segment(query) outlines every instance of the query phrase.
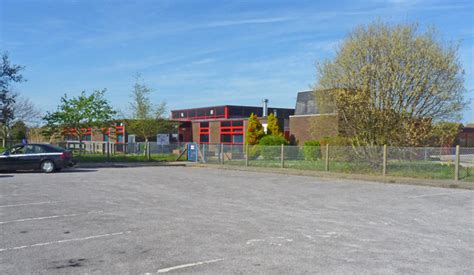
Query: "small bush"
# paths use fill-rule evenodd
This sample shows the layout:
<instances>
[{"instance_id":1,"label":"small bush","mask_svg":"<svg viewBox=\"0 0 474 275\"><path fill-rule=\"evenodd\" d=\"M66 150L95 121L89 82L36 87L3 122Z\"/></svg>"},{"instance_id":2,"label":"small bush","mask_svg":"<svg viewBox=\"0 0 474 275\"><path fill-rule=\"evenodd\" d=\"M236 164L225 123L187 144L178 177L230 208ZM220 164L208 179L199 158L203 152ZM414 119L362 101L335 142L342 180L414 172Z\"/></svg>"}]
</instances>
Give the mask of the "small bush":
<instances>
[{"instance_id":1,"label":"small bush","mask_svg":"<svg viewBox=\"0 0 474 275\"><path fill-rule=\"evenodd\" d=\"M305 160L316 160L321 158L321 146L320 142L315 140L309 140L304 143L304 156Z\"/></svg>"},{"instance_id":2,"label":"small bush","mask_svg":"<svg viewBox=\"0 0 474 275\"><path fill-rule=\"evenodd\" d=\"M260 139L259 144L260 145L274 146L283 145L281 144L287 145L288 143L288 141L282 136L267 135Z\"/></svg>"},{"instance_id":3,"label":"small bush","mask_svg":"<svg viewBox=\"0 0 474 275\"><path fill-rule=\"evenodd\" d=\"M266 159L274 159L280 157L281 151L280 147L282 144L287 146L288 142L283 136L266 135L268 136L263 137L259 142L260 152L263 158Z\"/></svg>"},{"instance_id":4,"label":"small bush","mask_svg":"<svg viewBox=\"0 0 474 275\"><path fill-rule=\"evenodd\" d=\"M323 138L319 141L321 146L326 146L324 145L328 144L331 146L350 146L352 143L351 139L347 137L337 136L333 136L335 137L325 137Z\"/></svg>"}]
</instances>

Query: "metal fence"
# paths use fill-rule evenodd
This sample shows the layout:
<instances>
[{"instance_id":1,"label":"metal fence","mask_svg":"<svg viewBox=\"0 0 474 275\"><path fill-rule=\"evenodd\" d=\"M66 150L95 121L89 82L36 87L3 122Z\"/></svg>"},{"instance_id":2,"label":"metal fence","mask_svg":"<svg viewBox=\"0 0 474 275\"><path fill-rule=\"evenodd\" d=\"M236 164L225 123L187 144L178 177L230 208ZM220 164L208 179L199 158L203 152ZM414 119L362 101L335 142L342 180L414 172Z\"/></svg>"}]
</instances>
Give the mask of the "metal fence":
<instances>
[{"instance_id":1,"label":"metal fence","mask_svg":"<svg viewBox=\"0 0 474 275\"><path fill-rule=\"evenodd\" d=\"M203 144L199 148L200 162L215 164L298 169L309 170L378 175L383 175L433 179L449 179L474 181L474 148L429 148L376 146L366 147L338 146L280 146Z\"/></svg>"},{"instance_id":2,"label":"metal fence","mask_svg":"<svg viewBox=\"0 0 474 275\"><path fill-rule=\"evenodd\" d=\"M287 168L307 170L394 176L433 179L450 179L470 181L474 181L474 148L455 147L451 148L407 147L374 146L370 147L335 146L275 146L247 145L201 144L198 151L199 161L203 163L259 167ZM81 143L74 141L69 141L55 144L85 156L84 161L114 161L141 160L175 160L181 155L181 160L186 159L186 143L179 143L161 145L154 142L142 142L125 144L109 142L97 142L85 141Z\"/></svg>"},{"instance_id":3,"label":"metal fence","mask_svg":"<svg viewBox=\"0 0 474 275\"><path fill-rule=\"evenodd\" d=\"M97 142L85 141L81 142L75 141L65 141L54 144L60 147L77 152L81 151L79 152L86 154L102 154L104 155L109 154L113 155L120 154L142 155L149 154L174 154L177 150L181 151L185 149L186 144L182 143L176 143L172 144L162 145L152 142L123 143L105 142Z\"/></svg>"}]
</instances>

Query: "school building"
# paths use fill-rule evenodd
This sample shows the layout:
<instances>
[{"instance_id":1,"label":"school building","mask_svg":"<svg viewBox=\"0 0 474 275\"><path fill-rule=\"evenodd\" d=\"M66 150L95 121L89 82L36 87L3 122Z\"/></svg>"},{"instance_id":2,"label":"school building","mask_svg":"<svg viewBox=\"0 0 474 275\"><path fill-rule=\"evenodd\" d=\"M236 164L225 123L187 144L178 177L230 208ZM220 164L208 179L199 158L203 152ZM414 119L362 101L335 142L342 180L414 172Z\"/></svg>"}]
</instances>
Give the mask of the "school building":
<instances>
[{"instance_id":1,"label":"school building","mask_svg":"<svg viewBox=\"0 0 474 275\"><path fill-rule=\"evenodd\" d=\"M294 109L286 108L278 108L268 107L268 100L264 100L262 107L249 106L227 105L175 110L171 110L171 119L180 122L178 128L178 142L196 142L202 144L245 144L245 135L249 118L252 113L256 114L265 128L268 114L273 113L277 118L280 124L280 128L284 131L285 136L289 137L289 117L294 114Z\"/></svg>"}]
</instances>

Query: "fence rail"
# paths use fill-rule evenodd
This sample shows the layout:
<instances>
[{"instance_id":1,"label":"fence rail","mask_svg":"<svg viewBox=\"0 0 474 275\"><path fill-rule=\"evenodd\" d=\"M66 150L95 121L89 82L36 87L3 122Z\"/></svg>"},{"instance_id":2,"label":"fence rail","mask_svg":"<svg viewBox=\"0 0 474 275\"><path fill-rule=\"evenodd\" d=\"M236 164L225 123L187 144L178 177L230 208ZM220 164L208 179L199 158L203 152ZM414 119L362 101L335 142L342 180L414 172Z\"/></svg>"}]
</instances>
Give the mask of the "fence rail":
<instances>
[{"instance_id":1,"label":"fence rail","mask_svg":"<svg viewBox=\"0 0 474 275\"><path fill-rule=\"evenodd\" d=\"M215 164L298 169L309 170L364 174L381 175L436 179L448 179L474 181L474 148L462 148L458 147L448 148L371 146L373 147L331 146L275 146L245 145L201 144L199 148L200 162Z\"/></svg>"},{"instance_id":2,"label":"fence rail","mask_svg":"<svg viewBox=\"0 0 474 275\"><path fill-rule=\"evenodd\" d=\"M364 174L434 179L449 179L469 181L474 181L474 147L469 148L461 147L444 148L424 147L401 147L381 146L363 147L341 146L271 146L249 145L202 144L198 146L199 161L205 163L227 165L282 168ZM85 141L81 143L72 141L55 144L64 148L78 152L85 157L82 161L93 161L164 160L174 160L186 150L186 143L160 145L154 142L122 143ZM185 153L181 159L185 158Z\"/></svg>"}]
</instances>

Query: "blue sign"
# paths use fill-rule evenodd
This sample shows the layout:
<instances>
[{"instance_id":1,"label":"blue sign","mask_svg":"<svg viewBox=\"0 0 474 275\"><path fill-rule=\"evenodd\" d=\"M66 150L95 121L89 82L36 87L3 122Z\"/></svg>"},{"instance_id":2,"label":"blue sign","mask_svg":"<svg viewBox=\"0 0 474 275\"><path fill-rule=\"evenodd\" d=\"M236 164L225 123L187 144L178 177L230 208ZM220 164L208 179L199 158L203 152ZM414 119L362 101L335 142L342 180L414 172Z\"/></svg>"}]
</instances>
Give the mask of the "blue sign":
<instances>
[{"instance_id":1,"label":"blue sign","mask_svg":"<svg viewBox=\"0 0 474 275\"><path fill-rule=\"evenodd\" d=\"M198 162L198 151L199 149L197 144L195 143L191 143L187 144L187 157L188 161L197 162Z\"/></svg>"}]
</instances>

